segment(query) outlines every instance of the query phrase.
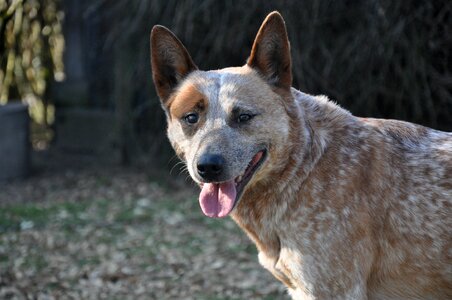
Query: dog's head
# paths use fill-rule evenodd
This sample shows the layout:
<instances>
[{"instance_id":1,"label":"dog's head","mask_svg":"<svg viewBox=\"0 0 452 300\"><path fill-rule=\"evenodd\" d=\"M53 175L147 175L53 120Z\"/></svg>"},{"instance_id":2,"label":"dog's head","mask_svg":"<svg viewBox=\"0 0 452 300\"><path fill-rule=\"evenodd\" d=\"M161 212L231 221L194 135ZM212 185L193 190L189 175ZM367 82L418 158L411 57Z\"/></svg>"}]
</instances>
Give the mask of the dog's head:
<instances>
[{"instance_id":1,"label":"dog's head","mask_svg":"<svg viewBox=\"0 0 452 300\"><path fill-rule=\"evenodd\" d=\"M281 167L282 162L287 162L286 146L288 141L290 124L287 112L289 104L293 100L290 92L292 80L290 50L284 21L279 13L273 12L267 16L256 36L249 59L244 66L211 71L199 71L186 49L173 33L164 27L156 25L151 31L151 60L154 84L167 116L168 124L168 136L178 156L186 162L190 175L202 188L199 199L203 212L209 217L224 217L230 213L246 190L265 178L271 171Z\"/></svg>"}]
</instances>

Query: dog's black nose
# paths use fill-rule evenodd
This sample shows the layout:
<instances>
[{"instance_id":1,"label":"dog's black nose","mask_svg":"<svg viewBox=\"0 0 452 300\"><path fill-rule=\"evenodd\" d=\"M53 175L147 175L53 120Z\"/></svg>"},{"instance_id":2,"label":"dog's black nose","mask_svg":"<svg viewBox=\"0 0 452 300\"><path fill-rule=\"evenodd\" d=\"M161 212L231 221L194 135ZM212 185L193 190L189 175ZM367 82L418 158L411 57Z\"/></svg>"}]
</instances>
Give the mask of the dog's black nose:
<instances>
[{"instance_id":1,"label":"dog's black nose","mask_svg":"<svg viewBox=\"0 0 452 300\"><path fill-rule=\"evenodd\" d=\"M203 154L199 159L197 165L197 170L199 175L204 179L208 181L214 181L218 179L222 173L225 166L225 160L222 156L215 154Z\"/></svg>"}]
</instances>

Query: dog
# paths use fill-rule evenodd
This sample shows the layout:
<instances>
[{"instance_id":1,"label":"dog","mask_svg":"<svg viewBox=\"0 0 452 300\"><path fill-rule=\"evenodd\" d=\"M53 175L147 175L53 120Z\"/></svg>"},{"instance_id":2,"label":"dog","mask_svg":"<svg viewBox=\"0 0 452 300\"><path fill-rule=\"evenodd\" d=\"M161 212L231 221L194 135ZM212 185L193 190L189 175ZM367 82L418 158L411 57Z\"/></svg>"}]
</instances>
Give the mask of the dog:
<instances>
[{"instance_id":1,"label":"dog","mask_svg":"<svg viewBox=\"0 0 452 300\"><path fill-rule=\"evenodd\" d=\"M259 262L286 286L293 299L452 299L452 134L401 121L356 117L323 96L311 96L292 88L291 54L285 23L279 12L272 12L266 17L257 34L249 58L244 66L200 72L183 45L172 32L162 26L154 26L151 33L151 64L154 84L167 118L169 139L178 156L185 162L192 178L201 188L199 203L204 214L210 218L231 216L257 246Z\"/></svg>"}]
</instances>

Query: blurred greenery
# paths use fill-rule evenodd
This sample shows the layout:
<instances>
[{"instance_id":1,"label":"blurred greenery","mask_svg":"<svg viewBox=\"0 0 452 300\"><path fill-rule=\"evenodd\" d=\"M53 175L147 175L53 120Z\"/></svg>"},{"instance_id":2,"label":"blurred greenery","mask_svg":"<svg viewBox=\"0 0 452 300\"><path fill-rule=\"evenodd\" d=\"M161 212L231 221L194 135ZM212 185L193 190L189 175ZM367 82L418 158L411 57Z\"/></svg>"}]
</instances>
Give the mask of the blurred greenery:
<instances>
[{"instance_id":1,"label":"blurred greenery","mask_svg":"<svg viewBox=\"0 0 452 300\"><path fill-rule=\"evenodd\" d=\"M48 86L51 80L60 81L64 79L63 55L64 41L62 30L63 13L59 8L59 0L0 0L0 105L13 100L20 100L28 104L32 118L38 124L47 125L53 121L54 108L49 101Z\"/></svg>"}]
</instances>

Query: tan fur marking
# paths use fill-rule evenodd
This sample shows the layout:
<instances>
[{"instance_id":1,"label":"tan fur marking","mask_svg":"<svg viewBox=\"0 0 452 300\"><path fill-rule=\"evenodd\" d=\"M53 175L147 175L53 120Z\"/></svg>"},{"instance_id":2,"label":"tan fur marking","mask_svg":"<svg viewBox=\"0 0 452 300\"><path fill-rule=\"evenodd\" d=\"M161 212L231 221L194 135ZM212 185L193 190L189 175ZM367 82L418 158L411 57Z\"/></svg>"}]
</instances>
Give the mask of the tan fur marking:
<instances>
[{"instance_id":1,"label":"tan fur marking","mask_svg":"<svg viewBox=\"0 0 452 300\"><path fill-rule=\"evenodd\" d=\"M182 88L169 103L169 107L170 115L174 118L178 119L182 117L187 113L197 108L202 110L206 108L207 104L206 97L193 85L189 85Z\"/></svg>"}]
</instances>

